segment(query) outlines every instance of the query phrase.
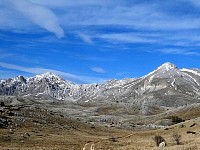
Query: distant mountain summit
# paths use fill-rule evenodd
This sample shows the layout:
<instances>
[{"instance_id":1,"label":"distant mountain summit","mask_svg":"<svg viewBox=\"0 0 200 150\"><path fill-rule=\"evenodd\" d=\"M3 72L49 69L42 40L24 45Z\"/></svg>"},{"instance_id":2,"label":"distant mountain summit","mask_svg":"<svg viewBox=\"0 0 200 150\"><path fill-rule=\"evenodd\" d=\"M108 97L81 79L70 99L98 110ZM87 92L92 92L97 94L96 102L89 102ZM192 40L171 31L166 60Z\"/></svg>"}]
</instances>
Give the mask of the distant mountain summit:
<instances>
[{"instance_id":1,"label":"distant mountain summit","mask_svg":"<svg viewBox=\"0 0 200 150\"><path fill-rule=\"evenodd\" d=\"M119 103L124 105L128 104L130 109L130 113L140 113L145 114L151 112L149 111L156 108L160 110L169 107L177 107L200 102L200 69L178 69L173 63L167 62L162 65L150 73L140 78L132 78L120 80L111 80L105 83L101 84L88 84L78 85L64 79L53 73L49 72L29 78L26 78L22 76L17 76L17 77L5 80L0 80L0 95L13 95L25 98L34 99L50 99L70 101L76 101L80 103L112 103L114 104ZM134 110L130 108L137 106L138 110L132 111Z\"/></svg>"},{"instance_id":2,"label":"distant mountain summit","mask_svg":"<svg viewBox=\"0 0 200 150\"><path fill-rule=\"evenodd\" d=\"M167 62L163 64L159 67L157 68L160 69L168 71L171 69L177 69L177 66L176 65L169 62Z\"/></svg>"}]
</instances>

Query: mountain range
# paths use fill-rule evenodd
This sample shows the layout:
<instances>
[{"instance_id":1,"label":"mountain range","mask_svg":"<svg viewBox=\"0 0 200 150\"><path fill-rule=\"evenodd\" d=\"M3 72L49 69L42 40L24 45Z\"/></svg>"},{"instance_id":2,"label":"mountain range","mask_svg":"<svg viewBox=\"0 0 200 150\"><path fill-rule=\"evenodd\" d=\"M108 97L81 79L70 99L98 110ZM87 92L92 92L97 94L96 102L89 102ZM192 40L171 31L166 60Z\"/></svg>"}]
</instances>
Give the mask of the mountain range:
<instances>
[{"instance_id":1,"label":"mountain range","mask_svg":"<svg viewBox=\"0 0 200 150\"><path fill-rule=\"evenodd\" d=\"M145 76L138 78L128 78L120 80L110 80L104 83L86 84L76 84L65 80L56 74L49 72L34 77L26 78L22 76L18 76L10 79L0 80L0 101L4 101L6 105L11 105L23 107L26 106L33 108L47 109L47 110L63 114L63 116L75 119L85 123L102 125L108 127L116 127L129 129L142 128L161 128L164 126L168 126L173 124L172 116L177 116L185 120L199 117L200 107L200 69L179 69L174 64L167 62Z\"/></svg>"},{"instance_id":2,"label":"mountain range","mask_svg":"<svg viewBox=\"0 0 200 150\"><path fill-rule=\"evenodd\" d=\"M81 105L91 105L100 106L105 104L108 106L113 106L112 109L116 107L116 112L120 112L125 109L130 114L156 114L172 108L177 108L181 106L185 106L193 104L200 103L200 69L178 69L174 64L167 62L162 65L155 70L144 76L139 78L128 78L120 80L110 80L104 83L88 84L83 84L79 85L65 80L59 76L53 73L49 72L34 77L26 78L22 76L17 76L17 77L4 80L0 80L0 95L11 95L23 98L40 100L45 99L52 99L56 101L74 102Z\"/></svg>"}]
</instances>

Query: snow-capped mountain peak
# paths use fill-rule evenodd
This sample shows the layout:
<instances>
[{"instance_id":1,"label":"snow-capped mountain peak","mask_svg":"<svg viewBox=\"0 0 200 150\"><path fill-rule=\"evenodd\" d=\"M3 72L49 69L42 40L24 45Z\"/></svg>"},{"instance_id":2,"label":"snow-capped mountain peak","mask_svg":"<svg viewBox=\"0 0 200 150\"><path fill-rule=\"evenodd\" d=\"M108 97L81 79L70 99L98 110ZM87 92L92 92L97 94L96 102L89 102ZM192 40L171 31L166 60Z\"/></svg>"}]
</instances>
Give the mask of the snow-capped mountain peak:
<instances>
[{"instance_id":1,"label":"snow-capped mountain peak","mask_svg":"<svg viewBox=\"0 0 200 150\"><path fill-rule=\"evenodd\" d=\"M177 69L177 66L176 65L169 62L167 62L163 64L159 67L158 68L157 70L160 69L168 71L172 69Z\"/></svg>"},{"instance_id":2,"label":"snow-capped mountain peak","mask_svg":"<svg viewBox=\"0 0 200 150\"><path fill-rule=\"evenodd\" d=\"M23 76L20 76L22 75L18 76L14 78L12 78L12 81L20 82L24 82L25 84L26 80Z\"/></svg>"},{"instance_id":3,"label":"snow-capped mountain peak","mask_svg":"<svg viewBox=\"0 0 200 150\"><path fill-rule=\"evenodd\" d=\"M33 77L27 78L27 81L30 82L38 82L36 83L40 82L39 83L43 81L44 83L44 81L50 83L54 84L55 83L70 84L74 84L70 81L64 80L63 78L56 74L51 72L49 72L39 75L37 75Z\"/></svg>"},{"instance_id":4,"label":"snow-capped mountain peak","mask_svg":"<svg viewBox=\"0 0 200 150\"><path fill-rule=\"evenodd\" d=\"M150 78L154 77L161 78L171 76L176 74L177 75L179 71L176 65L169 62L167 62L165 63L160 66L155 70L144 76L142 78L150 77Z\"/></svg>"},{"instance_id":5,"label":"snow-capped mountain peak","mask_svg":"<svg viewBox=\"0 0 200 150\"><path fill-rule=\"evenodd\" d=\"M39 79L45 78L52 79L63 79L61 77L51 72L47 72L45 73L40 75L36 75L36 78Z\"/></svg>"}]
</instances>

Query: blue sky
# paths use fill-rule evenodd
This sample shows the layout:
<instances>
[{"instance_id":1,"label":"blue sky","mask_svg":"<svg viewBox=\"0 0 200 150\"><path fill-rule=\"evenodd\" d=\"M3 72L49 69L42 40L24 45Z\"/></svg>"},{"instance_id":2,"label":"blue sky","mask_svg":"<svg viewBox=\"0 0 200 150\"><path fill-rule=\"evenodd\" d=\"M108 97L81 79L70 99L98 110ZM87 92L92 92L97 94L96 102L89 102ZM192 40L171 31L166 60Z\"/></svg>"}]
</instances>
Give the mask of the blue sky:
<instances>
[{"instance_id":1,"label":"blue sky","mask_svg":"<svg viewBox=\"0 0 200 150\"><path fill-rule=\"evenodd\" d=\"M0 78L7 78L19 75L32 76L50 71L58 74L68 80L78 83L90 83L103 82L110 79L116 79L140 77L150 72L165 62L171 62L175 64L180 68L199 68L200 60L200 0L167 0L165 1L159 0L75 0L2 0L0 2Z\"/></svg>"}]
</instances>

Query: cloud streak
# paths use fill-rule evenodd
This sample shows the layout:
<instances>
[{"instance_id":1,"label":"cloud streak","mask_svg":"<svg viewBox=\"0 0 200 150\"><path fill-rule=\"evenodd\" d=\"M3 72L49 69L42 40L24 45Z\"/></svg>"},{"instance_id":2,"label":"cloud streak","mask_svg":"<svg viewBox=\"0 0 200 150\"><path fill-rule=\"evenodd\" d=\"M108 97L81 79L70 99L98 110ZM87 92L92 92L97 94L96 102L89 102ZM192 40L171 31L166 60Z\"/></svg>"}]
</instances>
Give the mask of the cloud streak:
<instances>
[{"instance_id":1,"label":"cloud streak","mask_svg":"<svg viewBox=\"0 0 200 150\"><path fill-rule=\"evenodd\" d=\"M189 50L180 49L176 48L167 48L169 49L164 49L156 50L164 54L169 54L184 55L193 55L200 56L200 53L191 51Z\"/></svg>"},{"instance_id":2,"label":"cloud streak","mask_svg":"<svg viewBox=\"0 0 200 150\"><path fill-rule=\"evenodd\" d=\"M149 38L142 36L135 35L134 33L113 33L111 34L107 34L97 35L97 37L111 42L114 43L154 43L158 40L152 39L154 38Z\"/></svg>"},{"instance_id":3,"label":"cloud streak","mask_svg":"<svg viewBox=\"0 0 200 150\"><path fill-rule=\"evenodd\" d=\"M89 44L93 44L92 38L88 35L83 33L79 33L77 34L80 38L80 40L81 38L83 42L84 40L84 42Z\"/></svg>"},{"instance_id":4,"label":"cloud streak","mask_svg":"<svg viewBox=\"0 0 200 150\"><path fill-rule=\"evenodd\" d=\"M54 12L49 9L46 7L36 4L35 4L28 0L12 1L14 0L8 0L4 3L8 4L6 6L17 11L19 13L26 17L29 20L35 24L48 31L53 33L59 38L65 37L64 36L64 31L59 24L58 18L57 17Z\"/></svg>"},{"instance_id":5,"label":"cloud streak","mask_svg":"<svg viewBox=\"0 0 200 150\"><path fill-rule=\"evenodd\" d=\"M76 38L73 42L77 44L77 39L82 41L88 44L93 45L103 44L104 47L110 47L117 44L117 48L119 43L125 47L129 44L155 44L161 47L168 46L181 46L185 48L188 46L193 46L200 47L200 40L199 36L200 32L200 21L198 14L200 13L199 8L200 4L198 0L178 0L161 2L163 1L141 1L137 0L131 1L117 0L119 1L111 0L104 0L100 1L96 0L58 0L54 1L44 0L2 0L0 3L1 8L0 11L0 29L10 28L26 32L27 28L34 29L35 25L36 25L54 34L59 38L63 38L65 34L69 34L71 37ZM189 6L187 7L180 7L176 10L177 6ZM41 32L36 29L31 32ZM170 52L176 54L182 54L184 53ZM191 52L190 54L196 54Z\"/></svg>"},{"instance_id":6,"label":"cloud streak","mask_svg":"<svg viewBox=\"0 0 200 150\"><path fill-rule=\"evenodd\" d=\"M93 67L90 69L94 72L99 73L105 73L105 70L103 68L97 67Z\"/></svg>"},{"instance_id":7,"label":"cloud streak","mask_svg":"<svg viewBox=\"0 0 200 150\"><path fill-rule=\"evenodd\" d=\"M6 68L7 69L20 71L28 73L35 74L33 75L42 74L48 72L52 72L57 74L63 77L68 80L78 83L101 83L106 81L106 79L93 77L86 76L76 75L70 73L64 72L57 70L44 68L34 67L30 68L32 67L25 67L12 64L1 62L0 63L0 67Z\"/></svg>"}]
</instances>

